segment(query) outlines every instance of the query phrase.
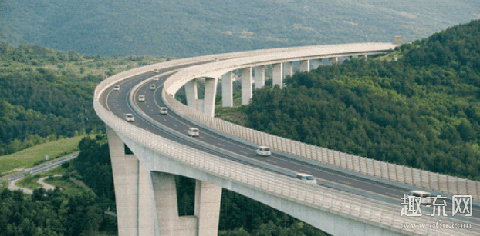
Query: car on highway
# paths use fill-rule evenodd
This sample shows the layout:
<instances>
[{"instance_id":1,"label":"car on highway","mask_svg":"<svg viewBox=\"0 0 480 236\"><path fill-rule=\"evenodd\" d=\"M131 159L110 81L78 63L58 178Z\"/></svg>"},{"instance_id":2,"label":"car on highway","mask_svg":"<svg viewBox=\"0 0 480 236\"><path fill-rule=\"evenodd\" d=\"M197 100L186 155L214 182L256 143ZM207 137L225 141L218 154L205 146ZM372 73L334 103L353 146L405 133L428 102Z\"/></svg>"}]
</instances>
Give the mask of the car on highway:
<instances>
[{"instance_id":1,"label":"car on highway","mask_svg":"<svg viewBox=\"0 0 480 236\"><path fill-rule=\"evenodd\" d=\"M154 84L153 84L151 85L150 86L150 90L155 90L155 88L156 88Z\"/></svg>"},{"instance_id":2,"label":"car on highway","mask_svg":"<svg viewBox=\"0 0 480 236\"><path fill-rule=\"evenodd\" d=\"M115 91L119 91L120 89L120 85L115 85L113 89Z\"/></svg>"},{"instance_id":3,"label":"car on highway","mask_svg":"<svg viewBox=\"0 0 480 236\"><path fill-rule=\"evenodd\" d=\"M432 195L430 192L418 190L413 190L408 192L407 196L418 198L420 198L420 204L431 205L432 203Z\"/></svg>"},{"instance_id":4,"label":"car on highway","mask_svg":"<svg viewBox=\"0 0 480 236\"><path fill-rule=\"evenodd\" d=\"M145 95L139 95L138 100L138 101L143 102L145 101Z\"/></svg>"},{"instance_id":5,"label":"car on highway","mask_svg":"<svg viewBox=\"0 0 480 236\"><path fill-rule=\"evenodd\" d=\"M198 137L199 135L199 129L197 128L189 128L188 131L188 136L194 137Z\"/></svg>"},{"instance_id":6,"label":"car on highway","mask_svg":"<svg viewBox=\"0 0 480 236\"><path fill-rule=\"evenodd\" d=\"M271 152L269 147L265 146L259 146L256 150L257 155L264 156L271 156Z\"/></svg>"},{"instance_id":7,"label":"car on highway","mask_svg":"<svg viewBox=\"0 0 480 236\"><path fill-rule=\"evenodd\" d=\"M163 115L167 115L168 113L168 111L166 107L161 107L160 110L160 114Z\"/></svg>"},{"instance_id":8,"label":"car on highway","mask_svg":"<svg viewBox=\"0 0 480 236\"><path fill-rule=\"evenodd\" d=\"M155 73L159 73L160 71L160 69L156 68L153 70Z\"/></svg>"},{"instance_id":9,"label":"car on highway","mask_svg":"<svg viewBox=\"0 0 480 236\"><path fill-rule=\"evenodd\" d=\"M296 173L296 178L302 181L305 181L310 184L316 184L316 182L315 178L311 175L303 173Z\"/></svg>"},{"instance_id":10,"label":"car on highway","mask_svg":"<svg viewBox=\"0 0 480 236\"><path fill-rule=\"evenodd\" d=\"M134 122L134 118L133 114L126 114L125 118L127 122Z\"/></svg>"}]
</instances>

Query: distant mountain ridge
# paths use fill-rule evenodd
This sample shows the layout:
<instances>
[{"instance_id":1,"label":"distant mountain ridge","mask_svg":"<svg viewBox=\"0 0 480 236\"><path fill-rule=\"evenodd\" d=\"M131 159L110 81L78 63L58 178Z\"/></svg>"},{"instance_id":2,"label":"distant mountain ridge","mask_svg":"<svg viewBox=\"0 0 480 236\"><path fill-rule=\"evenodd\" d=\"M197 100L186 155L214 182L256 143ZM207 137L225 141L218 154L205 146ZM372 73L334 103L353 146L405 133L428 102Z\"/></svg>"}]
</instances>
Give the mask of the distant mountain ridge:
<instances>
[{"instance_id":1,"label":"distant mountain ridge","mask_svg":"<svg viewBox=\"0 0 480 236\"><path fill-rule=\"evenodd\" d=\"M393 1L375 0L297 1L285 0L281 1L265 0L248 1L192 0L157 0L121 1L89 0L81 1L53 0L3 0L0 4L2 27L0 34L0 40L16 45L24 43L34 44L65 51L72 49L79 53L106 55L164 55L181 57L266 48L319 44L332 44L375 41L392 41L394 35L402 35L405 41L412 41L453 25L464 23L479 17L480 2L475 0L446 0L439 4L437 0L423 0L420 5L416 0Z\"/></svg>"}]
</instances>

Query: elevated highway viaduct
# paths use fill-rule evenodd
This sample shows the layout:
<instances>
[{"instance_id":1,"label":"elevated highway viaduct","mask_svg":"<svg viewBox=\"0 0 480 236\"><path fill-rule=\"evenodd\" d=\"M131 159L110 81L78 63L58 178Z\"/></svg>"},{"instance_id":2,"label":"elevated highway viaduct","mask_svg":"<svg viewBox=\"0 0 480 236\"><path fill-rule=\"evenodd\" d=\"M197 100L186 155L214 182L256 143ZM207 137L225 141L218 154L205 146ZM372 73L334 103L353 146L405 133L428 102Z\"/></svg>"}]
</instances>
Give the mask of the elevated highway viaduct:
<instances>
[{"instance_id":1,"label":"elevated highway viaduct","mask_svg":"<svg viewBox=\"0 0 480 236\"><path fill-rule=\"evenodd\" d=\"M214 101L218 79L222 81L222 106L232 106L231 94L232 70L241 69L242 91L242 104L249 104L254 83L256 89L265 85L265 65L272 65L273 85L283 86L282 80L285 74L292 75L292 61L300 61L300 71L307 71L312 67L320 66L321 58L326 58L334 64L339 56L362 56L384 52L393 48L393 44L354 44L344 45L316 46L282 49L271 49L240 53L234 53L182 59L134 69L111 77L102 82L95 91L94 105L97 113L107 124L117 203L119 235L217 235L221 188L229 189L276 208L331 234L338 235L390 235L413 234L467 235L478 234L478 212L471 217L460 216L412 218L401 216L401 198L406 191L413 189L435 190L363 173L352 168L342 168L340 161L324 162L312 159L312 149L293 152L291 142L289 151L276 148L271 158L263 158L255 155L255 147L261 144L273 144L274 140L240 130L247 139L240 139L238 127L223 126L223 133L214 127ZM195 212L193 216L178 217L174 175L183 175L197 180L195 191ZM404 224L413 223L433 224L437 220L444 222L463 222L473 225L473 229L419 229L405 228ZM317 178L317 185L308 185L292 177L297 172L309 173ZM183 87L187 93L188 108L172 100L172 95ZM205 78L205 99L198 99L195 80L199 78ZM200 127L201 135L197 139L186 136L188 127ZM159 116L159 108L165 106L170 108L168 116ZM128 123L124 119L126 113L135 114L135 121ZM133 151L135 155L125 155L124 143ZM138 95L146 95L145 102L138 102ZM116 85L120 85L119 92L111 89ZM432 211L427 208L423 208L424 214ZM154 91L149 88L150 84L156 85ZM342 159L333 154L330 159ZM310 158L304 156L308 153Z\"/></svg>"}]
</instances>

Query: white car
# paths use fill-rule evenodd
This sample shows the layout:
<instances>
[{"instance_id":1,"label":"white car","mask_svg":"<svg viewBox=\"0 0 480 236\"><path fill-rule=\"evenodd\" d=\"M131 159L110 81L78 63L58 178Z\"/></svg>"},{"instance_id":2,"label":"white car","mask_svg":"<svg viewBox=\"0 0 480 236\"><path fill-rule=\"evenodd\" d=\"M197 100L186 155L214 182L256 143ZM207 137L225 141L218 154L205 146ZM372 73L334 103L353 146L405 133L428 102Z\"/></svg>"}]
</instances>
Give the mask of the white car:
<instances>
[{"instance_id":1,"label":"white car","mask_svg":"<svg viewBox=\"0 0 480 236\"><path fill-rule=\"evenodd\" d=\"M194 137L199 136L199 129L197 128L189 128L188 133L188 135Z\"/></svg>"},{"instance_id":2,"label":"white car","mask_svg":"<svg viewBox=\"0 0 480 236\"><path fill-rule=\"evenodd\" d=\"M115 91L119 91L120 89L120 85L115 85L113 89Z\"/></svg>"},{"instance_id":3,"label":"white car","mask_svg":"<svg viewBox=\"0 0 480 236\"><path fill-rule=\"evenodd\" d=\"M296 176L296 178L300 180L305 181L310 184L316 184L316 180L315 179L312 175L301 173L297 173Z\"/></svg>"},{"instance_id":4,"label":"white car","mask_svg":"<svg viewBox=\"0 0 480 236\"><path fill-rule=\"evenodd\" d=\"M127 122L134 122L134 118L133 114L126 114L126 117L125 118Z\"/></svg>"},{"instance_id":5,"label":"white car","mask_svg":"<svg viewBox=\"0 0 480 236\"><path fill-rule=\"evenodd\" d=\"M412 196L416 198L420 198L420 204L424 204L428 205L432 204L432 196L430 192L423 191L417 190L411 190L413 191L408 191L410 192L406 195L408 196Z\"/></svg>"},{"instance_id":6,"label":"white car","mask_svg":"<svg viewBox=\"0 0 480 236\"><path fill-rule=\"evenodd\" d=\"M256 151L257 155L264 156L271 156L271 152L269 147L265 146L259 146L257 150Z\"/></svg>"},{"instance_id":7,"label":"white car","mask_svg":"<svg viewBox=\"0 0 480 236\"><path fill-rule=\"evenodd\" d=\"M143 102L145 101L145 95L139 95L138 100L138 101Z\"/></svg>"},{"instance_id":8,"label":"white car","mask_svg":"<svg viewBox=\"0 0 480 236\"><path fill-rule=\"evenodd\" d=\"M167 108L165 107L161 107L160 110L160 114L163 115L167 115L168 113Z\"/></svg>"},{"instance_id":9,"label":"white car","mask_svg":"<svg viewBox=\"0 0 480 236\"><path fill-rule=\"evenodd\" d=\"M155 73L159 73L160 71L160 69L155 68L154 71Z\"/></svg>"},{"instance_id":10,"label":"white car","mask_svg":"<svg viewBox=\"0 0 480 236\"><path fill-rule=\"evenodd\" d=\"M151 85L150 86L150 90L155 90L155 88L156 88L154 84L153 84Z\"/></svg>"}]
</instances>

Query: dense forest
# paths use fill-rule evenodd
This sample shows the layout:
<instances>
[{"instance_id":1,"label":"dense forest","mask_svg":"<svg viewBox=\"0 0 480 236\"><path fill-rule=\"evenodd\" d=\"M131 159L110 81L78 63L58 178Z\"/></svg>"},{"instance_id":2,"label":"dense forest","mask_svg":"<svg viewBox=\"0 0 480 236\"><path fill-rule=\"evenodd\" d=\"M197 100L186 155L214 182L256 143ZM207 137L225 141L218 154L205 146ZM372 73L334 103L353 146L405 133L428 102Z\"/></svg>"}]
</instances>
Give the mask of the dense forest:
<instances>
[{"instance_id":1,"label":"dense forest","mask_svg":"<svg viewBox=\"0 0 480 236\"><path fill-rule=\"evenodd\" d=\"M464 25L455 26L424 39L397 48L394 53L398 55L398 61L388 60L392 55L366 61L353 58L339 65L323 66L308 73L298 73L285 81L287 85L284 89L270 88L254 92L253 103L244 110L248 116L246 126L296 140L370 158L475 180L480 180L480 150L479 146L480 130L480 43L480 21L476 20Z\"/></svg>"},{"instance_id":2,"label":"dense forest","mask_svg":"<svg viewBox=\"0 0 480 236\"><path fill-rule=\"evenodd\" d=\"M395 35L402 35L406 43L430 35L435 32L453 25L464 23L479 17L480 2L476 0L443 0L439 5L437 0L413 0L391 1L368 0L356 1L345 0L327 1L292 1L258 0L229 1L215 0L160 0L124 1L120 4L103 0L85 0L81 2L65 0L58 1L36 0L2 0L0 4L2 27L0 31L0 40L14 44L34 44L65 51L73 50L79 53L115 56L134 54L158 56L165 55L184 57L265 48L321 44L334 44L358 42L392 42Z\"/></svg>"},{"instance_id":3,"label":"dense forest","mask_svg":"<svg viewBox=\"0 0 480 236\"><path fill-rule=\"evenodd\" d=\"M0 186L0 218L0 236L28 236L37 235L60 236L84 236L95 235L100 231L116 231L116 219L105 215L104 212L104 207L99 198L91 192L84 191L75 195L68 195L58 189L45 191L43 188L35 189L31 195L24 195L20 190L11 192L8 188Z\"/></svg>"},{"instance_id":4,"label":"dense forest","mask_svg":"<svg viewBox=\"0 0 480 236\"><path fill-rule=\"evenodd\" d=\"M103 72L107 76L126 69L155 62L153 59L145 57L134 57L116 58L82 55L72 51L63 52L32 45L22 45L16 48L6 43L0 43L0 124L0 155L10 154L15 152L49 140L54 140L60 136L71 137L82 134L104 130L104 125L96 115L92 107L93 92L96 85L102 80Z\"/></svg>"}]
</instances>

